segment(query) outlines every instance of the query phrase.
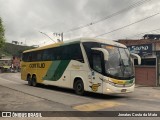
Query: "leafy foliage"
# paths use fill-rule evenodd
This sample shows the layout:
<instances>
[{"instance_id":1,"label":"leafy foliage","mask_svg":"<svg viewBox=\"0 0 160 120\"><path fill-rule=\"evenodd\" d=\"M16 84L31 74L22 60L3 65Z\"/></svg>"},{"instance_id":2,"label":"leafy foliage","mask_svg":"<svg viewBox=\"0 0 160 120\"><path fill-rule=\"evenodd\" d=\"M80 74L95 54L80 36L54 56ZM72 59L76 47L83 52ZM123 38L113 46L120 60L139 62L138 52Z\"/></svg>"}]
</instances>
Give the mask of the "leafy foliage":
<instances>
[{"instance_id":1,"label":"leafy foliage","mask_svg":"<svg viewBox=\"0 0 160 120\"><path fill-rule=\"evenodd\" d=\"M2 48L5 43L5 30L3 26L1 18L0 19L0 48Z\"/></svg>"},{"instance_id":2,"label":"leafy foliage","mask_svg":"<svg viewBox=\"0 0 160 120\"><path fill-rule=\"evenodd\" d=\"M22 52L25 50L31 49L35 47L23 46L17 45L9 43L5 43L5 31L4 27L2 23L2 19L0 17L0 57L1 59L1 55L4 54L8 56L19 56L20 57Z\"/></svg>"}]
</instances>

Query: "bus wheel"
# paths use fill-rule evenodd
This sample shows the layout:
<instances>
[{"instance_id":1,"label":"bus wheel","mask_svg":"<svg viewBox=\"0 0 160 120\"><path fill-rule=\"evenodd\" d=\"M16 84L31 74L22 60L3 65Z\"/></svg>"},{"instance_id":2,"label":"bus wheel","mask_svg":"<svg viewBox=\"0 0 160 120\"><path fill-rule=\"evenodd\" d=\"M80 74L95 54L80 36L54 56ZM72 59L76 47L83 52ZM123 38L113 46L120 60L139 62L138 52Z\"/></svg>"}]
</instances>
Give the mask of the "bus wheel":
<instances>
[{"instance_id":1,"label":"bus wheel","mask_svg":"<svg viewBox=\"0 0 160 120\"><path fill-rule=\"evenodd\" d=\"M29 74L27 77L28 85L31 86L32 86L31 76Z\"/></svg>"},{"instance_id":2,"label":"bus wheel","mask_svg":"<svg viewBox=\"0 0 160 120\"><path fill-rule=\"evenodd\" d=\"M84 85L82 81L83 80L77 80L76 82L75 80L74 87L75 93L79 95L83 95L84 93Z\"/></svg>"},{"instance_id":3,"label":"bus wheel","mask_svg":"<svg viewBox=\"0 0 160 120\"><path fill-rule=\"evenodd\" d=\"M32 84L35 88L37 85L36 76L34 75L32 78Z\"/></svg>"}]
</instances>

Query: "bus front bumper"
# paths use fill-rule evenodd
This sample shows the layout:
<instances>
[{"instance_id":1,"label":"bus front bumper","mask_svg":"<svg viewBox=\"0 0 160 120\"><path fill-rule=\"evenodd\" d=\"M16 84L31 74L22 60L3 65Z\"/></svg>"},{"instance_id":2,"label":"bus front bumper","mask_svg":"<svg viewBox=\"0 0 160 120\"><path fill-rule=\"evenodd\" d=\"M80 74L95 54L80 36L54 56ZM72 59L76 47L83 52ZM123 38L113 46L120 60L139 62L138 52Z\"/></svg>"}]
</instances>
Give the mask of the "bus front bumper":
<instances>
[{"instance_id":1,"label":"bus front bumper","mask_svg":"<svg viewBox=\"0 0 160 120\"><path fill-rule=\"evenodd\" d=\"M110 84L108 84L104 82L103 85L103 94L108 94L121 93L129 93L134 91L135 85L134 83L132 86L126 87L128 86L124 87L126 86L122 87L117 87Z\"/></svg>"}]
</instances>

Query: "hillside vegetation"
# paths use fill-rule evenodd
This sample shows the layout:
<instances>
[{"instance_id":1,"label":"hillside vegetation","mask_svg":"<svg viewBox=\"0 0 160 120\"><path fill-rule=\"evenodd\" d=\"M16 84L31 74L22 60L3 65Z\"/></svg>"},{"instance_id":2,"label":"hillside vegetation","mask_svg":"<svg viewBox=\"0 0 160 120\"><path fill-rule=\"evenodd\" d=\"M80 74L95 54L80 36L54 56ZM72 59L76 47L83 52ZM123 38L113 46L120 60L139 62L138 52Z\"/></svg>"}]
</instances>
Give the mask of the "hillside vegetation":
<instances>
[{"instance_id":1,"label":"hillside vegetation","mask_svg":"<svg viewBox=\"0 0 160 120\"><path fill-rule=\"evenodd\" d=\"M20 57L22 52L25 50L31 49L35 48L31 46L25 46L17 45L9 43L5 43L4 47L0 49L0 56L3 54L7 56L16 56Z\"/></svg>"}]
</instances>

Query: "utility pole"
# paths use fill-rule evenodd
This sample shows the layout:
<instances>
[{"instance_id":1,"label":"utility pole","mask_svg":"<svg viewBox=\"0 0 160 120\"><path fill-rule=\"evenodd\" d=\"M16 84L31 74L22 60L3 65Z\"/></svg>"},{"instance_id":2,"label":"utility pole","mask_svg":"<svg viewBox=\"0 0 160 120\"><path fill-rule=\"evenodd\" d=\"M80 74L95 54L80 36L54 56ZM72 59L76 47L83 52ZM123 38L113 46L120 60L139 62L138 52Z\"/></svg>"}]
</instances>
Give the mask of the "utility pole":
<instances>
[{"instance_id":1,"label":"utility pole","mask_svg":"<svg viewBox=\"0 0 160 120\"><path fill-rule=\"evenodd\" d=\"M61 40L63 43L63 31L61 34Z\"/></svg>"},{"instance_id":2,"label":"utility pole","mask_svg":"<svg viewBox=\"0 0 160 120\"><path fill-rule=\"evenodd\" d=\"M40 33L46 36L51 40L56 43L55 40L54 40L45 33L40 31L39 30Z\"/></svg>"},{"instance_id":3,"label":"utility pole","mask_svg":"<svg viewBox=\"0 0 160 120\"><path fill-rule=\"evenodd\" d=\"M58 35L61 39L62 40L57 39L57 41L61 42L59 41L63 42L63 32L61 33L53 33L53 35L57 37Z\"/></svg>"}]
</instances>

